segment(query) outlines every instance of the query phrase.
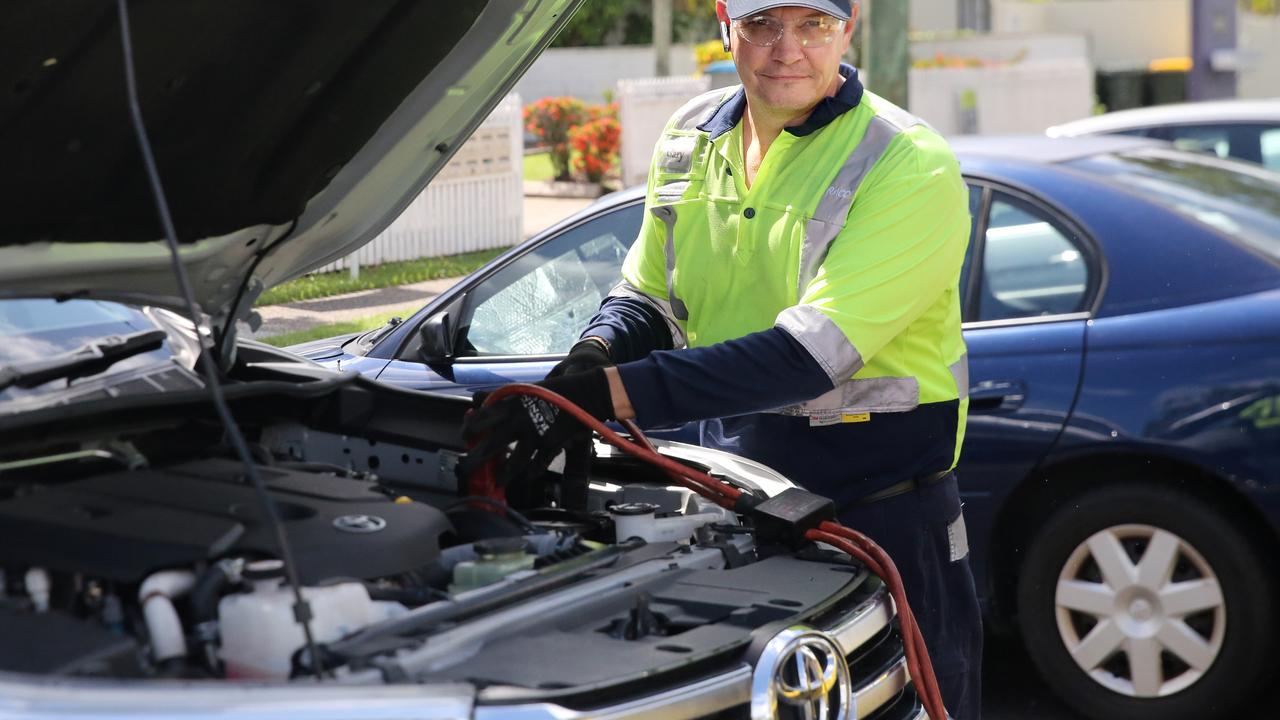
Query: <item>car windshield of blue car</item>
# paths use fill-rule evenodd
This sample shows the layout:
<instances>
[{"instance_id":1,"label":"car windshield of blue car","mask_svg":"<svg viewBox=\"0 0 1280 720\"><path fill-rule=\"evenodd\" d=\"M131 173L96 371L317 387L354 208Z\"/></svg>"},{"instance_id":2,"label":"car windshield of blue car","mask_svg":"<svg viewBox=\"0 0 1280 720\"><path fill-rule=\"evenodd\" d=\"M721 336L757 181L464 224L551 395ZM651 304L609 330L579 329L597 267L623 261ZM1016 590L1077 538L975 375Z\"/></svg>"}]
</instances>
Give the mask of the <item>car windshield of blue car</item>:
<instances>
[{"instance_id":1,"label":"car windshield of blue car","mask_svg":"<svg viewBox=\"0 0 1280 720\"><path fill-rule=\"evenodd\" d=\"M1108 177L1113 182L1138 192L1144 197L1207 225L1280 261L1280 174L1211 156L1154 149L1118 155L1099 155L1072 162L1071 166Z\"/></svg>"},{"instance_id":2,"label":"car windshield of blue car","mask_svg":"<svg viewBox=\"0 0 1280 720\"><path fill-rule=\"evenodd\" d=\"M84 300L24 299L0 300L0 367L42 360L75 350L89 343L111 336L119 336L156 329L156 325L138 310L111 302ZM115 373L155 364L170 357L169 350L163 348L151 352L122 360L111 367L110 372ZM44 394L65 388L70 381L60 380L29 389L10 387L0 393L0 402L27 396Z\"/></svg>"}]
</instances>

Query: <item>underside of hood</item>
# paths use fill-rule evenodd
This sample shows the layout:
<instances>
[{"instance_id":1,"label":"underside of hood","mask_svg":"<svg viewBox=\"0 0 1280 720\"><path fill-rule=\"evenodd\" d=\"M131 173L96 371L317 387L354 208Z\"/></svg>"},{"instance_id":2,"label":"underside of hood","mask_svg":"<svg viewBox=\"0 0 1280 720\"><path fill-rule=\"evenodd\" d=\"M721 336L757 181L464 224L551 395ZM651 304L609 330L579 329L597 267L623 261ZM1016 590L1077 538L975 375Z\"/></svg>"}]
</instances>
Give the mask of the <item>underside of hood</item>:
<instances>
[{"instance_id":1,"label":"underside of hood","mask_svg":"<svg viewBox=\"0 0 1280 720\"><path fill-rule=\"evenodd\" d=\"M241 315L259 290L345 255L373 237L411 201L548 43L580 0L470 0L452 3L411 0L264 2L260 0L130 0L129 9L140 104L197 299L216 322ZM117 3L107 0L23 0L4 6L0 34L0 186L6 205L0 225L0 295L88 296L174 306L178 294L129 113Z\"/></svg>"}]
</instances>

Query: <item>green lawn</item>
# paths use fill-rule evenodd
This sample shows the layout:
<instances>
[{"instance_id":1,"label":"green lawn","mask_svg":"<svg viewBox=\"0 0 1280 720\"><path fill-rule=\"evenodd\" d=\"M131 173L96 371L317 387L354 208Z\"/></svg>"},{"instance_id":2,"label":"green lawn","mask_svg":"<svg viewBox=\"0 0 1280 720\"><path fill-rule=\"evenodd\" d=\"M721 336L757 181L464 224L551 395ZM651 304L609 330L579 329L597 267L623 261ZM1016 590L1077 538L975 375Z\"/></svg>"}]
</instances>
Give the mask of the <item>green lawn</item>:
<instances>
[{"instance_id":1,"label":"green lawn","mask_svg":"<svg viewBox=\"0 0 1280 720\"><path fill-rule=\"evenodd\" d=\"M313 340L317 340L348 333L363 332L384 325L392 316L408 317L417 310L418 306L408 306L401 310L351 321L319 325L306 330L286 333L257 339L265 343L278 347L283 347Z\"/></svg>"},{"instance_id":2,"label":"green lawn","mask_svg":"<svg viewBox=\"0 0 1280 720\"><path fill-rule=\"evenodd\" d=\"M259 298L256 305L270 305L324 297L363 290L401 285L436 279L462 276L474 271L508 248L495 249L456 255L385 264L361 268L358 278L352 279L348 271L312 274L291 281L270 289Z\"/></svg>"},{"instance_id":3,"label":"green lawn","mask_svg":"<svg viewBox=\"0 0 1280 720\"><path fill-rule=\"evenodd\" d=\"M553 178L554 173L549 153L526 154L523 159L523 176L524 180L535 181L547 181Z\"/></svg>"}]
</instances>

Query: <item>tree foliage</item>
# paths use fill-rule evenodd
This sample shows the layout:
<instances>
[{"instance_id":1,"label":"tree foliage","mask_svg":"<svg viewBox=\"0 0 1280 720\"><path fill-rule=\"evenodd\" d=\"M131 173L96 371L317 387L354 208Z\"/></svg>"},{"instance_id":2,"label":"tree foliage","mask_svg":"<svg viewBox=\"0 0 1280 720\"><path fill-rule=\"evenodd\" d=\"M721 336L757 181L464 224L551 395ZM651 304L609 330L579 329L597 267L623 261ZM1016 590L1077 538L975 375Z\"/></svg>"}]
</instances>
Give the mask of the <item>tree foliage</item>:
<instances>
[{"instance_id":1,"label":"tree foliage","mask_svg":"<svg viewBox=\"0 0 1280 720\"><path fill-rule=\"evenodd\" d=\"M573 47L630 44L650 44L652 40L652 0L587 0L553 42L554 47ZM673 4L673 35L676 42L697 42L716 35L714 4L711 0L670 0Z\"/></svg>"}]
</instances>

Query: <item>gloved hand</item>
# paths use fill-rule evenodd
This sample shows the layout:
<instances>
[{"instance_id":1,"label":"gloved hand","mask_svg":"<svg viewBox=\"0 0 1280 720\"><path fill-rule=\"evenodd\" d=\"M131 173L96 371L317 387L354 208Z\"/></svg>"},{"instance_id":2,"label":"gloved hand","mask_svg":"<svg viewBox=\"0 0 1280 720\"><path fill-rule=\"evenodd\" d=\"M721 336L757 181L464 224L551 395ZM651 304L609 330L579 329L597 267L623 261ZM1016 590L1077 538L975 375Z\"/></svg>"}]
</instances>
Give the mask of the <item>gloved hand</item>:
<instances>
[{"instance_id":1,"label":"gloved hand","mask_svg":"<svg viewBox=\"0 0 1280 720\"><path fill-rule=\"evenodd\" d=\"M613 362L606 344L598 338L587 338L579 341L572 347L567 356L550 371L546 378L554 378L569 374L587 371L596 368L612 366Z\"/></svg>"},{"instance_id":2,"label":"gloved hand","mask_svg":"<svg viewBox=\"0 0 1280 720\"><path fill-rule=\"evenodd\" d=\"M500 486L543 472L557 455L567 447L589 447L591 431L578 420L545 400L528 396L511 396L487 407L481 406L488 393L477 393L474 399L477 408L467 416L462 428L465 439L480 441L460 462L457 470L461 477L469 476L493 458L507 455L497 480ZM613 420L613 403L604 369L598 367L591 370L550 378L536 384L559 394L600 420Z\"/></svg>"}]
</instances>

